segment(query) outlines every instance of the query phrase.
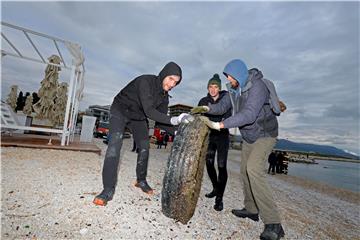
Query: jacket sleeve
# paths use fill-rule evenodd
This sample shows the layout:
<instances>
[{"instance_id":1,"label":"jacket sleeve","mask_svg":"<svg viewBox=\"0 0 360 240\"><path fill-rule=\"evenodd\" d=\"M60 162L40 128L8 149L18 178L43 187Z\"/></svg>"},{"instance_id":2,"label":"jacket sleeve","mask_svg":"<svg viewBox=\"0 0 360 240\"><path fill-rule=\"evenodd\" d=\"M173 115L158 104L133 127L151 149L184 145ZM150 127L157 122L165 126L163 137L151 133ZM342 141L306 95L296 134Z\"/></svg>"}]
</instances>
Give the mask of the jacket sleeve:
<instances>
[{"instance_id":1,"label":"jacket sleeve","mask_svg":"<svg viewBox=\"0 0 360 240\"><path fill-rule=\"evenodd\" d=\"M268 97L268 93L266 88L264 84L258 84L253 87L249 89L248 96L245 101L244 106L240 111L235 114L235 115L224 120L224 127L226 128L241 127L245 125L254 123L256 120L264 104L267 97Z\"/></svg>"},{"instance_id":2,"label":"jacket sleeve","mask_svg":"<svg viewBox=\"0 0 360 240\"><path fill-rule=\"evenodd\" d=\"M209 102L208 107L210 108L208 114L215 115L222 115L224 114L231 109L232 106L229 94L228 92L224 97L221 98L219 102L215 104L210 104Z\"/></svg>"},{"instance_id":3,"label":"jacket sleeve","mask_svg":"<svg viewBox=\"0 0 360 240\"><path fill-rule=\"evenodd\" d=\"M199 99L201 100L199 101L197 106L203 106L207 105L207 102L205 98L201 98L203 99Z\"/></svg>"},{"instance_id":4,"label":"jacket sleeve","mask_svg":"<svg viewBox=\"0 0 360 240\"><path fill-rule=\"evenodd\" d=\"M149 118L157 122L170 125L170 118L172 118L165 113L160 112L159 110L155 108L154 103L154 99L151 93L149 81L141 81L140 84L140 91L138 92L140 101L144 111L145 115ZM161 108L166 108L166 112L168 106L162 105Z\"/></svg>"},{"instance_id":5,"label":"jacket sleeve","mask_svg":"<svg viewBox=\"0 0 360 240\"><path fill-rule=\"evenodd\" d=\"M169 133L174 134L177 129L177 127L170 124L166 124L158 122L155 122L155 126L161 128L163 130L164 130ZM164 114L168 112L168 104L166 103L162 103L158 108L160 112L160 113L164 113Z\"/></svg>"}]
</instances>

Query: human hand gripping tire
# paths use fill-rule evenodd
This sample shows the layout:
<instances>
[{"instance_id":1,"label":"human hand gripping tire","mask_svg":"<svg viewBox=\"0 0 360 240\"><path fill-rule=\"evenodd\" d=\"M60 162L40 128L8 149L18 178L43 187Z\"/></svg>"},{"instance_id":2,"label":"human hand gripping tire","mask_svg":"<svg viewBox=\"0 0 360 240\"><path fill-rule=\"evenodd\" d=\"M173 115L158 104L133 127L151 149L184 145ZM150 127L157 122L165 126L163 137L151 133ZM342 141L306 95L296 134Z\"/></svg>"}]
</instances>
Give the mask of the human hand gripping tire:
<instances>
[{"instance_id":1,"label":"human hand gripping tire","mask_svg":"<svg viewBox=\"0 0 360 240\"><path fill-rule=\"evenodd\" d=\"M220 131L220 122L214 122L210 120L208 120L210 119L204 116L201 116L199 117L209 128L214 129L218 131Z\"/></svg>"},{"instance_id":2,"label":"human hand gripping tire","mask_svg":"<svg viewBox=\"0 0 360 240\"><path fill-rule=\"evenodd\" d=\"M170 120L171 124L174 125L179 125L181 123L187 123L185 124L192 122L194 119L194 117L189 114L185 113L184 113L180 114L180 115L176 117L172 117Z\"/></svg>"},{"instance_id":3,"label":"human hand gripping tire","mask_svg":"<svg viewBox=\"0 0 360 240\"><path fill-rule=\"evenodd\" d=\"M208 106L198 106L191 109L191 114L197 114L206 113L210 110Z\"/></svg>"}]
</instances>

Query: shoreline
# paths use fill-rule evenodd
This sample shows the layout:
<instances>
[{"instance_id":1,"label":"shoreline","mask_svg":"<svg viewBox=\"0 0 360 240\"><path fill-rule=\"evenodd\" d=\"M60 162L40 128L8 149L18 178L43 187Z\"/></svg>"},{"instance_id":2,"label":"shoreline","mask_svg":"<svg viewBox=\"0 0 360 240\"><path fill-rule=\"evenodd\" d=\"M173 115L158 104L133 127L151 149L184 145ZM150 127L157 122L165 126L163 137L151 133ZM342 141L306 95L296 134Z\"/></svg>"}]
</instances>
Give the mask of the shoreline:
<instances>
[{"instance_id":1,"label":"shoreline","mask_svg":"<svg viewBox=\"0 0 360 240\"><path fill-rule=\"evenodd\" d=\"M352 203L360 205L360 193L359 193L345 189L332 186L319 182L312 180L307 180L307 179L295 176L281 174L277 174L273 176L272 176L285 182L289 182L293 184L304 188L305 189L314 190L318 192L320 192L329 196L338 198L339 199Z\"/></svg>"},{"instance_id":2,"label":"shoreline","mask_svg":"<svg viewBox=\"0 0 360 240\"><path fill-rule=\"evenodd\" d=\"M284 150L280 150L286 153L288 159L294 156L295 156L298 158L305 160L321 160L336 161L347 162L360 163L360 158L359 160L355 159L341 157L333 156L314 155L311 153L297 152L293 152Z\"/></svg>"},{"instance_id":3,"label":"shoreline","mask_svg":"<svg viewBox=\"0 0 360 240\"><path fill-rule=\"evenodd\" d=\"M343 188L332 186L325 183L296 176L294 176L287 174L277 174L273 175L267 175L271 178L273 177L281 180L285 182L289 182L296 185L304 188L305 189L309 189L314 190L320 192L329 196L336 197L343 200L360 205L360 192L353 191ZM230 149L229 152L228 162L230 166L227 171L231 171L237 174L240 174L240 151L235 149ZM308 164L306 163L293 163L296 164Z\"/></svg>"},{"instance_id":4,"label":"shoreline","mask_svg":"<svg viewBox=\"0 0 360 240\"><path fill-rule=\"evenodd\" d=\"M315 157L314 160L318 160L323 161L321 160L333 161L348 162L356 163L360 163L360 160L351 159L339 158L321 157Z\"/></svg>"}]
</instances>

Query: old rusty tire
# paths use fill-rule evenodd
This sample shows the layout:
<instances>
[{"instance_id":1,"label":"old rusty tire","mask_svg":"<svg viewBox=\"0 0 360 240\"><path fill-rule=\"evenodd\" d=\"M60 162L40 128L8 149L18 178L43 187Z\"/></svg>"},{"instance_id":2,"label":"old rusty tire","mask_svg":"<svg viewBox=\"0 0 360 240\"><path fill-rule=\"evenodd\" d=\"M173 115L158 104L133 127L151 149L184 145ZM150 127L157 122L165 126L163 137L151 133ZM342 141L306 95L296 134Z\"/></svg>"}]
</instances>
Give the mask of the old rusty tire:
<instances>
[{"instance_id":1,"label":"old rusty tire","mask_svg":"<svg viewBox=\"0 0 360 240\"><path fill-rule=\"evenodd\" d=\"M185 225L190 220L194 213L200 192L203 175L206 153L208 145L208 140L209 128L196 116L194 121L188 124L181 124L179 128L172 147L170 155L168 160L167 167L163 181L162 196L161 202L162 204L162 211L165 216L179 221Z\"/></svg>"}]
</instances>

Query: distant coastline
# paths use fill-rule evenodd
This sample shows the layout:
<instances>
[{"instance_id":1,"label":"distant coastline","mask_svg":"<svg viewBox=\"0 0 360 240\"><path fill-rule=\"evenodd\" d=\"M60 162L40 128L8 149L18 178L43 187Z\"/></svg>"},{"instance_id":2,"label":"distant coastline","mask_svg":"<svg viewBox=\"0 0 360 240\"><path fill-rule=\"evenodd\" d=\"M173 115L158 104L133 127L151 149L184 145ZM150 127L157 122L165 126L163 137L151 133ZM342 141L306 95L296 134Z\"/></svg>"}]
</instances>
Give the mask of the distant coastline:
<instances>
[{"instance_id":1,"label":"distant coastline","mask_svg":"<svg viewBox=\"0 0 360 240\"><path fill-rule=\"evenodd\" d=\"M338 148L333 146L327 145L316 144L299 142L294 142L287 139L278 139L277 144L276 142L275 149L277 150L289 152L307 154L315 156L322 156L331 158L335 158L339 160L349 159L354 160L360 160L360 156L359 155L355 153L351 153L343 149Z\"/></svg>"},{"instance_id":2,"label":"distant coastline","mask_svg":"<svg viewBox=\"0 0 360 240\"><path fill-rule=\"evenodd\" d=\"M319 156L315 157L315 160L323 160L336 161L351 162L356 163L360 163L360 160L345 158L336 157L332 156Z\"/></svg>"},{"instance_id":3,"label":"distant coastline","mask_svg":"<svg viewBox=\"0 0 360 240\"><path fill-rule=\"evenodd\" d=\"M347 162L360 163L360 160L356 159L342 157L331 155L326 155L318 154L311 152L306 152L292 151L280 149L275 149L276 151L280 151L286 153L287 157L292 157L296 156L298 158L304 159L321 160L338 161Z\"/></svg>"}]
</instances>

